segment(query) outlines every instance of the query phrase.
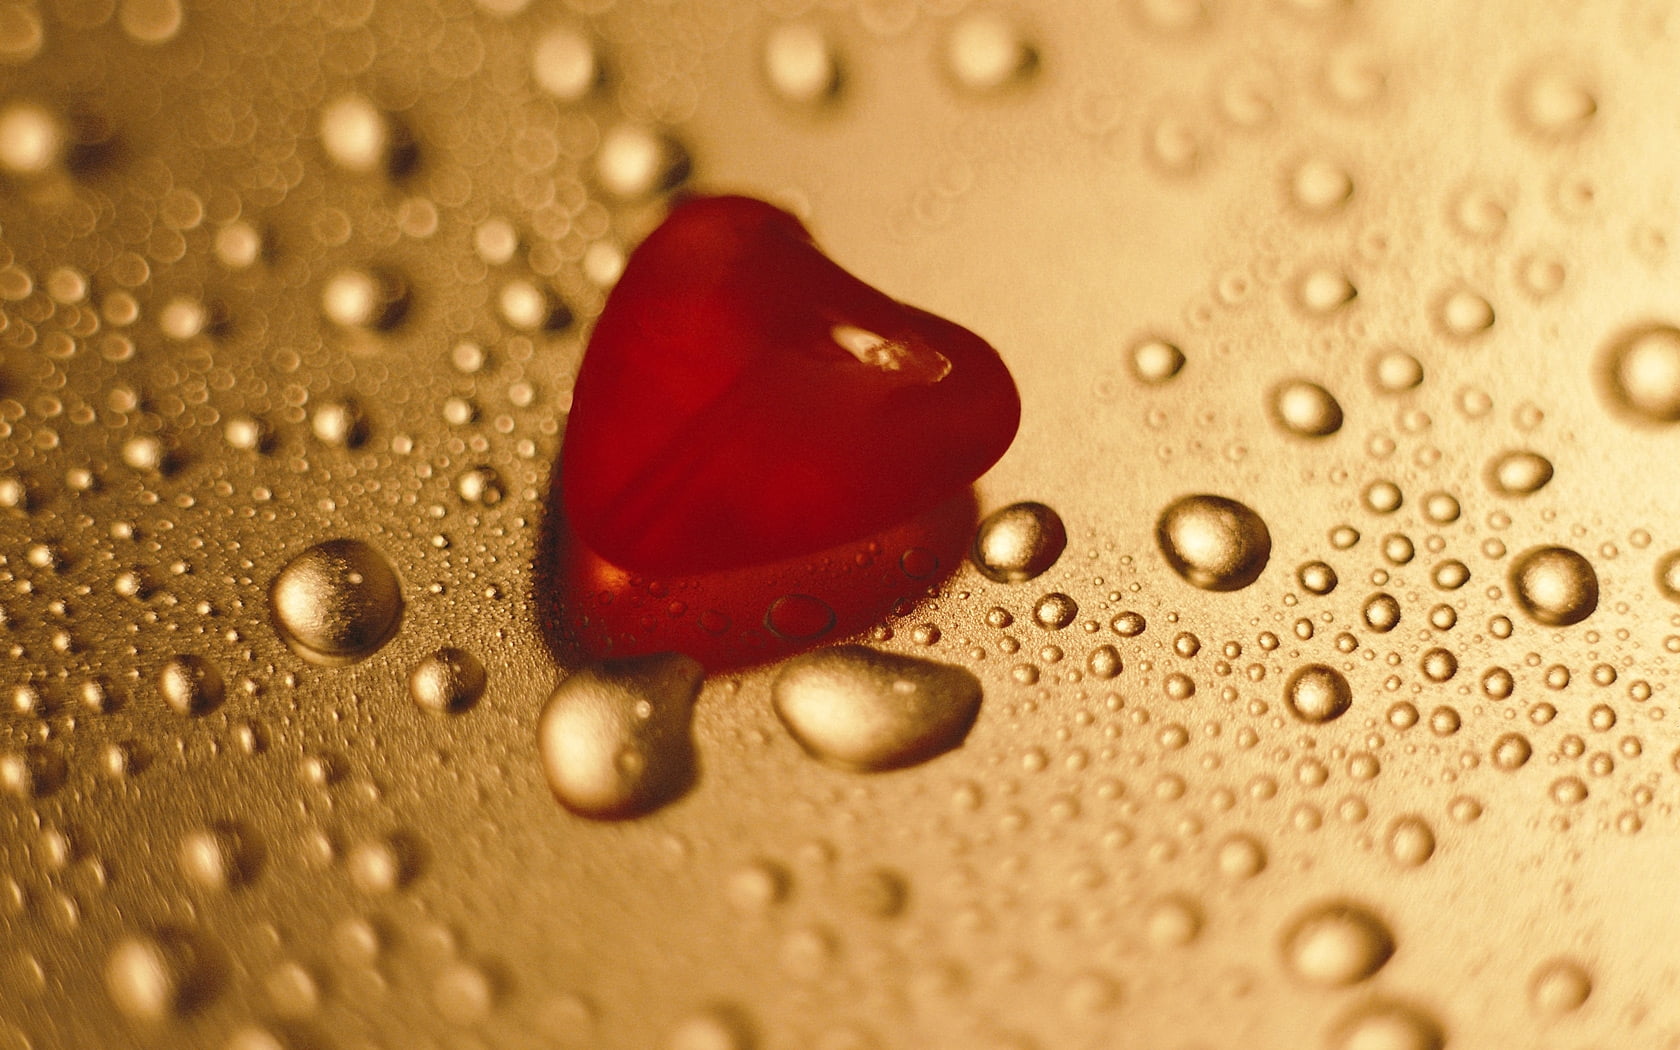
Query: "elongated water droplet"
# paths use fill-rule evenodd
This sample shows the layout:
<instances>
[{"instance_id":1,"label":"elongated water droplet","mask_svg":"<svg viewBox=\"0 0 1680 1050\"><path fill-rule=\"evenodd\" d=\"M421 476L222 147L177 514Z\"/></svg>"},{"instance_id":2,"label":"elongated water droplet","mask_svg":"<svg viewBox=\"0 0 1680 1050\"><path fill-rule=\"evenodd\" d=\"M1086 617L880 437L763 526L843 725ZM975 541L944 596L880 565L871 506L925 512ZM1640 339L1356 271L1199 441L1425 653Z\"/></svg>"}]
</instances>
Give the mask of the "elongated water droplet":
<instances>
[{"instance_id":1,"label":"elongated water droplet","mask_svg":"<svg viewBox=\"0 0 1680 1050\"><path fill-rule=\"evenodd\" d=\"M960 744L978 713L982 695L979 681L965 668L853 646L841 646L796 657L783 665L772 685L772 696L777 714L797 741L810 753L837 766L864 771L879 771L923 762Z\"/></svg>"}]
</instances>

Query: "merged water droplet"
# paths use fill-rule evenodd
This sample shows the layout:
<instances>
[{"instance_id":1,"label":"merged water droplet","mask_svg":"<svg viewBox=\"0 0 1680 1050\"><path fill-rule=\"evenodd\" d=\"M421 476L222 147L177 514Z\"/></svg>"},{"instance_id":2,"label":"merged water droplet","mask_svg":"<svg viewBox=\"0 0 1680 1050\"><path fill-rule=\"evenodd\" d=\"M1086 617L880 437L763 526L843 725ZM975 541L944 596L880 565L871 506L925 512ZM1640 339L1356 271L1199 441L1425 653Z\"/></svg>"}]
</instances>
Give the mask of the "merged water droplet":
<instances>
[{"instance_id":1,"label":"merged water droplet","mask_svg":"<svg viewBox=\"0 0 1680 1050\"><path fill-rule=\"evenodd\" d=\"M783 664L772 684L772 697L776 712L793 737L811 754L837 766L862 771L881 771L923 762L959 745L976 719L982 697L979 679L961 667L854 646L840 646L795 657Z\"/></svg>"},{"instance_id":2,"label":"merged water droplet","mask_svg":"<svg viewBox=\"0 0 1680 1050\"><path fill-rule=\"evenodd\" d=\"M1596 610L1599 598L1599 585L1595 569L1584 556L1568 548L1553 546L1542 546L1525 551L1514 560L1510 570L1512 591L1519 606L1539 623L1551 626L1567 626L1581 622Z\"/></svg>"},{"instance_id":3,"label":"merged water droplet","mask_svg":"<svg viewBox=\"0 0 1680 1050\"><path fill-rule=\"evenodd\" d=\"M689 786L695 770L689 724L704 672L698 661L678 654L657 654L585 667L565 679L546 702L538 725L538 746L545 775L558 800L574 813L597 819L618 819L641 815L673 799Z\"/></svg>"},{"instance_id":4,"label":"merged water droplet","mask_svg":"<svg viewBox=\"0 0 1680 1050\"><path fill-rule=\"evenodd\" d=\"M1265 523L1254 510L1235 500L1215 495L1200 494L1183 497L1168 506L1157 521L1156 540L1163 556L1171 568L1192 585L1205 590L1225 592L1241 589L1254 582L1264 570L1271 554L1271 535Z\"/></svg>"},{"instance_id":5,"label":"merged water droplet","mask_svg":"<svg viewBox=\"0 0 1680 1050\"><path fill-rule=\"evenodd\" d=\"M1066 547L1067 537L1064 523L1052 508L1038 502L1022 502L1007 506L987 516L978 527L971 555L972 561L982 574L996 582L1017 583L1033 579L1053 566Z\"/></svg>"},{"instance_id":6,"label":"merged water droplet","mask_svg":"<svg viewBox=\"0 0 1680 1050\"><path fill-rule=\"evenodd\" d=\"M1287 681L1284 690L1284 703L1299 720L1312 724L1322 724L1338 718L1350 708L1352 699L1351 687L1341 672L1327 665L1314 663L1302 666L1293 672Z\"/></svg>"},{"instance_id":7,"label":"merged water droplet","mask_svg":"<svg viewBox=\"0 0 1680 1050\"><path fill-rule=\"evenodd\" d=\"M1356 902L1338 900L1319 903L1307 909L1290 922L1282 937L1282 952L1286 965L1301 980L1321 987L1343 987L1368 979L1386 963L1395 950L1394 938L1387 925L1370 909Z\"/></svg>"},{"instance_id":8,"label":"merged water droplet","mask_svg":"<svg viewBox=\"0 0 1680 1050\"><path fill-rule=\"evenodd\" d=\"M382 553L368 543L355 539L335 539L312 546L289 561L275 577L269 592L270 611L278 634L297 654L322 665L336 666L352 663L372 655L396 632L404 604L399 579Z\"/></svg>"},{"instance_id":9,"label":"merged water droplet","mask_svg":"<svg viewBox=\"0 0 1680 1050\"><path fill-rule=\"evenodd\" d=\"M1666 323L1650 323L1627 328L1614 335L1601 351L1599 363L1600 385L1612 407L1621 414L1638 422L1656 424L1680 423L1680 329Z\"/></svg>"}]
</instances>

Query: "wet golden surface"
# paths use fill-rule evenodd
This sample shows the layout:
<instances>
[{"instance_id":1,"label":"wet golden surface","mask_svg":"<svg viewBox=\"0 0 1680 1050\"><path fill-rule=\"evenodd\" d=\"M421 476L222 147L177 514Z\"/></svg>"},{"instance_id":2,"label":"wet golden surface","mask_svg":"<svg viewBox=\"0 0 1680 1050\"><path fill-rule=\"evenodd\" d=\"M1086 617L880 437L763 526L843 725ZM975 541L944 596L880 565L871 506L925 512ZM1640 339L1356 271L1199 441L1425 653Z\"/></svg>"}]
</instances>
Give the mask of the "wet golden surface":
<instances>
[{"instance_id":1,"label":"wet golden surface","mask_svg":"<svg viewBox=\"0 0 1680 1050\"><path fill-rule=\"evenodd\" d=\"M1142 0L969 5L961 0L318 0L6 0L0 8L0 1048L869 1047L1680 1047L1676 734L1667 690L1680 650L1680 281L1674 251L1680 9L1663 1L1407 4L1391 0ZM655 694L610 693L553 634L550 483L589 326L630 251L681 185L762 196L797 212L836 261L887 292L981 332L1008 361L1025 406L1018 440L975 489L981 516L1030 500L1060 516L1067 547L1043 572L1044 535L998 533L988 572L890 537L858 552L860 576L886 570L907 599L872 629L816 637L959 667L981 683L980 711L958 747L876 773L818 761L777 717L777 662L707 675L685 739ZM593 765L583 782L544 767L578 741L538 730L549 697L583 696ZM858 657L877 708L947 674ZM639 617L703 620L709 610L606 573ZM871 727L816 712L801 727L867 749ZM569 810L552 784L608 800L613 821ZM920 694L879 729L918 744ZM796 601L770 622L824 624Z\"/></svg>"}]
</instances>

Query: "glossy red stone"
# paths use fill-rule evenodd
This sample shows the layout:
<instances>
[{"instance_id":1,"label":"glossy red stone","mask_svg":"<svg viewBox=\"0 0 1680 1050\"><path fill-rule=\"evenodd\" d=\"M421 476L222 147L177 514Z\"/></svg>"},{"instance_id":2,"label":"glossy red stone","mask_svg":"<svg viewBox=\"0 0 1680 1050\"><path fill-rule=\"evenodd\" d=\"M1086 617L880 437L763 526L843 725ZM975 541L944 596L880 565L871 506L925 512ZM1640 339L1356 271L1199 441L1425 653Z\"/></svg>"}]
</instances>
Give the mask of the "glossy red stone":
<instances>
[{"instance_id":1,"label":"glossy red stone","mask_svg":"<svg viewBox=\"0 0 1680 1050\"><path fill-rule=\"evenodd\" d=\"M929 509L967 486L1003 454L1016 433L1021 405L1013 381L995 350L970 330L877 292L825 256L796 218L764 202L739 196L686 200L636 249L599 317L577 379L561 460L561 490L572 529L610 562L641 573L679 574L758 564L812 552L864 536Z\"/></svg>"}]
</instances>

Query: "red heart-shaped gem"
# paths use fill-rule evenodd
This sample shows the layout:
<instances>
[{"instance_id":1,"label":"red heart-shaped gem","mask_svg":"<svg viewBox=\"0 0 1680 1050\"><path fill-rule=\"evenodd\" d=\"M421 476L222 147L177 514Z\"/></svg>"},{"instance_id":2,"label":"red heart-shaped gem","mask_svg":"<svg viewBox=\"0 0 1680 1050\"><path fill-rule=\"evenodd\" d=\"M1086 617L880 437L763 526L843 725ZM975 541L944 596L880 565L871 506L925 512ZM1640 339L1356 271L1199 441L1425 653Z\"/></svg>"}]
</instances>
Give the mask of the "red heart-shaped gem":
<instances>
[{"instance_id":1,"label":"red heart-shaped gem","mask_svg":"<svg viewBox=\"0 0 1680 1050\"><path fill-rule=\"evenodd\" d=\"M561 485L568 518L579 536L607 559L635 572L678 574L755 564L812 552L867 535L934 506L971 482L1003 455L1017 430L1020 406L1013 380L992 346L960 326L887 297L826 258L796 218L758 199L711 196L682 202L634 252L599 316L576 382L561 461Z\"/></svg>"}]
</instances>

